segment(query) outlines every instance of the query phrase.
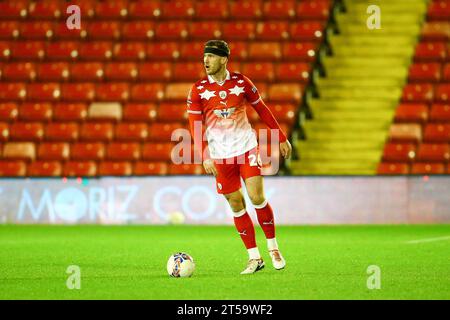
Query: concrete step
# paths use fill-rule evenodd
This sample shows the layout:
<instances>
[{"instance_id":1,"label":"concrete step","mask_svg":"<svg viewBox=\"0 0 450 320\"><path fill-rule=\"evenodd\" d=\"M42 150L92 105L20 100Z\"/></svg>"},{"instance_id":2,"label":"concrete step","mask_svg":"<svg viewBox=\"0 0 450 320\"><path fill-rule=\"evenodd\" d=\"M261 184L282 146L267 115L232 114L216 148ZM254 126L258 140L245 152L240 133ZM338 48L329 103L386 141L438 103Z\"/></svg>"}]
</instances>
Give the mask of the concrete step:
<instances>
[{"instance_id":1,"label":"concrete step","mask_svg":"<svg viewBox=\"0 0 450 320\"><path fill-rule=\"evenodd\" d=\"M361 70L357 68L345 67L336 67L334 68L329 68L325 69L326 77L332 79L369 79L367 78L376 79L393 79L405 81L408 73L408 69L406 68L397 67L378 69L366 68Z\"/></svg>"},{"instance_id":2,"label":"concrete step","mask_svg":"<svg viewBox=\"0 0 450 320\"><path fill-rule=\"evenodd\" d=\"M338 46L333 48L333 52L336 57L352 57L356 58L361 57L378 57L382 56L391 57L412 57L414 51L414 47L405 46L397 47L374 47L352 46Z\"/></svg>"},{"instance_id":3,"label":"concrete step","mask_svg":"<svg viewBox=\"0 0 450 320\"><path fill-rule=\"evenodd\" d=\"M404 86L405 80L398 78L394 79L390 78L386 79L382 78L374 78L376 79L368 78L362 78L358 79L350 78L349 79L343 78L333 79L335 78L317 78L315 82L317 86L321 89L338 88L342 89L355 88L381 88L379 87L388 88L396 88Z\"/></svg>"},{"instance_id":4,"label":"concrete step","mask_svg":"<svg viewBox=\"0 0 450 320\"><path fill-rule=\"evenodd\" d=\"M374 99L367 98L363 101L350 98L345 99L312 99L309 101L310 105L313 110L330 109L342 110L343 109L352 109L364 111L365 110L380 110L384 109L395 110L399 102L395 101Z\"/></svg>"},{"instance_id":5,"label":"concrete step","mask_svg":"<svg viewBox=\"0 0 450 320\"><path fill-rule=\"evenodd\" d=\"M372 57L374 58L366 57L356 57L358 58L350 57L335 57L331 56L324 58L323 62L326 68L334 67L359 68L370 68L368 67L377 68L385 68L393 66L402 67L408 67L411 61L410 61L409 57L390 57L386 58L380 57Z\"/></svg>"},{"instance_id":6,"label":"concrete step","mask_svg":"<svg viewBox=\"0 0 450 320\"><path fill-rule=\"evenodd\" d=\"M345 98L362 99L373 98L383 100L390 100L397 101L401 96L402 92L402 88L384 88L369 87L365 88L349 88L345 90L338 88L318 88L319 96L325 99L338 99Z\"/></svg>"},{"instance_id":7,"label":"concrete step","mask_svg":"<svg viewBox=\"0 0 450 320\"><path fill-rule=\"evenodd\" d=\"M342 151L336 150L325 152L319 150L315 150L306 149L302 150L297 150L301 160L320 161L337 162L343 161L347 161L351 158L351 161L364 162L374 162L379 161L381 156L379 150L372 151L346 150Z\"/></svg>"},{"instance_id":8,"label":"concrete step","mask_svg":"<svg viewBox=\"0 0 450 320\"><path fill-rule=\"evenodd\" d=\"M375 144L384 143L388 135L388 132L382 131L370 131L365 133L363 138L359 132L352 132L348 131L344 132L340 131L335 131L331 135L329 131L322 131L316 132L312 131L310 132L306 132L306 136L307 140L314 141L314 140L321 141L329 141L332 143L341 142L339 143L347 142L352 143L361 141L363 139L368 142Z\"/></svg>"}]
</instances>

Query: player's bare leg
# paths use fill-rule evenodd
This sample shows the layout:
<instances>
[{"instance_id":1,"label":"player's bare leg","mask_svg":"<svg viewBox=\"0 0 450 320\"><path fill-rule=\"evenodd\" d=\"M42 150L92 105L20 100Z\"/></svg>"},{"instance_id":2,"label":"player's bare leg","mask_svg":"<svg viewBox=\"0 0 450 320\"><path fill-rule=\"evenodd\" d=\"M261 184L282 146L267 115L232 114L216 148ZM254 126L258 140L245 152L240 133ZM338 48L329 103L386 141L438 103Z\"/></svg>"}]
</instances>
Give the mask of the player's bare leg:
<instances>
[{"instance_id":1,"label":"player's bare leg","mask_svg":"<svg viewBox=\"0 0 450 320\"><path fill-rule=\"evenodd\" d=\"M233 212L235 225L238 232L247 249L249 256L248 264L245 270L240 273L243 274L251 274L264 268L264 263L257 247L253 223L245 208L245 201L241 189L237 190L237 191L224 195L228 202Z\"/></svg>"},{"instance_id":2,"label":"player's bare leg","mask_svg":"<svg viewBox=\"0 0 450 320\"><path fill-rule=\"evenodd\" d=\"M283 269L287 263L281 254L275 237L275 224L273 212L271 207L264 195L263 180L263 176L256 176L245 179L245 182L249 198L256 210L258 221L264 232L267 240L267 244L269 252L274 268L278 270Z\"/></svg>"}]
</instances>

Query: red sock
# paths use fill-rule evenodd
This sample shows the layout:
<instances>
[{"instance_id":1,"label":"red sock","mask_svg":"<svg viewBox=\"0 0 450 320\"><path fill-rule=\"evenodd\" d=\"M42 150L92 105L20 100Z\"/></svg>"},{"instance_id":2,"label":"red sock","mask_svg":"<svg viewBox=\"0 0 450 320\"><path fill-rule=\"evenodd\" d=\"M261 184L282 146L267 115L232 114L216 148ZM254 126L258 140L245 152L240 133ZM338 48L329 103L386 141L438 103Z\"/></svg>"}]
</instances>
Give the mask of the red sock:
<instances>
[{"instance_id":1,"label":"red sock","mask_svg":"<svg viewBox=\"0 0 450 320\"><path fill-rule=\"evenodd\" d=\"M274 217L272 209L270 205L267 201L267 200L260 206L255 206L255 208L257 215L258 221L265 234L266 238L269 239L275 238L275 228Z\"/></svg>"},{"instance_id":2,"label":"red sock","mask_svg":"<svg viewBox=\"0 0 450 320\"><path fill-rule=\"evenodd\" d=\"M256 248L255 232L252 220L251 219L247 212L245 212L242 216L236 217L234 217L234 221L236 228L239 233L244 244L247 249Z\"/></svg>"}]
</instances>

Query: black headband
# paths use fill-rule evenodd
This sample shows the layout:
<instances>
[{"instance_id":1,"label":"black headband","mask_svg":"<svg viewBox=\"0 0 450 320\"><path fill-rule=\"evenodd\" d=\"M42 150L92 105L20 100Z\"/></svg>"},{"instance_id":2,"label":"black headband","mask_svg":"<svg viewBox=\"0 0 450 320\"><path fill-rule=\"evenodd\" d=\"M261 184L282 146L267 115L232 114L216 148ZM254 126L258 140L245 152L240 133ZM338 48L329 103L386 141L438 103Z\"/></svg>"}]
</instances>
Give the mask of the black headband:
<instances>
[{"instance_id":1,"label":"black headband","mask_svg":"<svg viewBox=\"0 0 450 320\"><path fill-rule=\"evenodd\" d=\"M210 53L223 57L228 57L229 55L230 54L226 51L222 49L216 47L206 46L204 50L204 54L209 53Z\"/></svg>"}]
</instances>

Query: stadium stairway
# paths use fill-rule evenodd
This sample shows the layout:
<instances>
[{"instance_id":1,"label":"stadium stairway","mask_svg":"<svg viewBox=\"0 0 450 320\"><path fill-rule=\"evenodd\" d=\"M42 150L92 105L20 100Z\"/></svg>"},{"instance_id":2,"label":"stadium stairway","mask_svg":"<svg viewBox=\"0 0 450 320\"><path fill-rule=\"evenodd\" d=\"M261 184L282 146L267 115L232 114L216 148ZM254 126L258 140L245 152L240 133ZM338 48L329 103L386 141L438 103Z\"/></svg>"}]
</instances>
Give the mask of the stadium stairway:
<instances>
[{"instance_id":1,"label":"stadium stairway","mask_svg":"<svg viewBox=\"0 0 450 320\"><path fill-rule=\"evenodd\" d=\"M301 123L307 140L295 140L294 145L298 151L300 159L291 161L289 165L292 173L301 175L342 174L371 175L375 174L392 119L404 85L426 9L426 2L422 0L401 0L383 1L382 5L376 1L345 1L346 12L337 13L336 18L339 34L330 34L329 39L332 55L322 57L326 77L315 77L314 82L317 88L318 98L311 98L308 102L313 116L313 120L307 120ZM367 24L368 15L367 7L377 3L381 8L381 29L368 29Z\"/></svg>"}]
</instances>

